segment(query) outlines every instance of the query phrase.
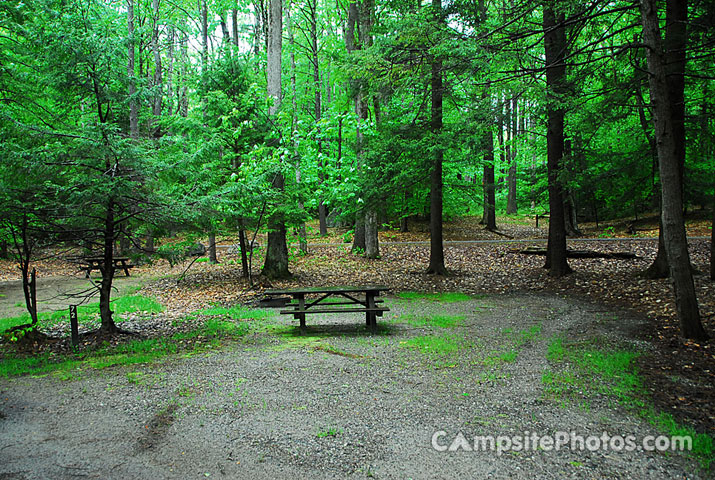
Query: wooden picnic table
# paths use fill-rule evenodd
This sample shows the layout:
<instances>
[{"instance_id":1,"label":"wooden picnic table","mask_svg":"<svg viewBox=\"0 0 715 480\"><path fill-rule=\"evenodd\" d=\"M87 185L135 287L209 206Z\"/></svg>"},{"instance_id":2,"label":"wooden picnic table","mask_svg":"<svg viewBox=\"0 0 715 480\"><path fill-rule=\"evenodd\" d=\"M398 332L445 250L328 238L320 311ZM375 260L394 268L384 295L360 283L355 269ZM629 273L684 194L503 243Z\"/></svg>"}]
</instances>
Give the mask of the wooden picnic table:
<instances>
[{"instance_id":1,"label":"wooden picnic table","mask_svg":"<svg viewBox=\"0 0 715 480\"><path fill-rule=\"evenodd\" d=\"M293 298L285 306L290 308L281 310L281 314L293 315L295 319L300 320L300 330L304 332L306 327L305 318L306 314L331 313L357 313L362 312L366 313L366 325L372 330L376 330L376 317L381 315L390 309L383 306L377 306L384 301L378 297L381 292L389 291L389 287L382 285L374 286L348 286L326 287L314 287L291 289L272 289L264 292L268 295L289 295Z\"/></svg>"},{"instance_id":2,"label":"wooden picnic table","mask_svg":"<svg viewBox=\"0 0 715 480\"><path fill-rule=\"evenodd\" d=\"M85 271L86 278L89 278L91 271L95 270L102 271L104 263L104 257L84 257L79 260L80 266L80 270ZM129 257L113 257L113 269L115 270L119 269L123 270L126 276L130 276L129 269L134 267L134 265L128 264L129 260Z\"/></svg>"}]
</instances>

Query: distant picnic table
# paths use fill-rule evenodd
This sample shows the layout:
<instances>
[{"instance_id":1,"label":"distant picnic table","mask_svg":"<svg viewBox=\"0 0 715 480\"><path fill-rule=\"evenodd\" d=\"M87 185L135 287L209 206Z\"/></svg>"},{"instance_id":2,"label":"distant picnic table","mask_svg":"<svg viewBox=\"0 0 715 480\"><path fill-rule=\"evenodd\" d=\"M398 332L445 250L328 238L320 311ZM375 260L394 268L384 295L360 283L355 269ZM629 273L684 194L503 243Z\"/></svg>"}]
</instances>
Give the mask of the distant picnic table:
<instances>
[{"instance_id":1,"label":"distant picnic table","mask_svg":"<svg viewBox=\"0 0 715 480\"><path fill-rule=\"evenodd\" d=\"M86 278L90 278L90 273L94 270L101 271L104 264L104 257L82 257L77 260L80 265L80 270L85 272ZM113 269L116 270L118 269L123 270L126 276L130 276L129 269L135 266L128 263L130 261L129 257L113 257Z\"/></svg>"},{"instance_id":2,"label":"distant picnic table","mask_svg":"<svg viewBox=\"0 0 715 480\"><path fill-rule=\"evenodd\" d=\"M268 295L291 295L291 301L285 305L286 309L279 313L291 315L300 322L300 330L305 332L306 326L305 318L307 314L330 313L366 313L366 326L372 330L376 330L376 317L384 314L389 308L377 305L384 302L379 297L380 292L390 291L389 287L382 285L374 286L347 286L325 287L314 287L291 289L272 289L264 292Z\"/></svg>"}]
</instances>

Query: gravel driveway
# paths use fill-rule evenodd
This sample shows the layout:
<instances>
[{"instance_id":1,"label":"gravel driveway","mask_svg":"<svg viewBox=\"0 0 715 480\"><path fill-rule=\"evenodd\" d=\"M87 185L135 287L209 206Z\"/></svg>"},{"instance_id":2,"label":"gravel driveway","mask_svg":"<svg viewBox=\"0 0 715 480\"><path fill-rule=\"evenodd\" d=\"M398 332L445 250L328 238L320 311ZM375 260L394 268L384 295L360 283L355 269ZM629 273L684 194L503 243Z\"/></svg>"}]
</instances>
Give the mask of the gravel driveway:
<instances>
[{"instance_id":1,"label":"gravel driveway","mask_svg":"<svg viewBox=\"0 0 715 480\"><path fill-rule=\"evenodd\" d=\"M638 321L584 302L546 295L509 295L444 304L423 300L387 299L391 312L384 317L380 335L368 335L362 328L360 315L308 317L309 335L254 333L215 352L165 358L161 363L83 371L72 381L55 377L0 379L0 479L99 479L286 478L700 478L694 462L678 454L638 451L533 448L502 452L472 450L476 436L553 436L572 431L581 436L634 435L638 442L648 435L659 435L649 424L617 407L610 398L593 394L586 404L555 399L545 393L541 375L549 366L546 349L554 335L585 339L596 336L609 343L627 342L626 332L639 327ZM459 320L452 328L425 327L419 319L436 315Z\"/></svg>"}]
</instances>

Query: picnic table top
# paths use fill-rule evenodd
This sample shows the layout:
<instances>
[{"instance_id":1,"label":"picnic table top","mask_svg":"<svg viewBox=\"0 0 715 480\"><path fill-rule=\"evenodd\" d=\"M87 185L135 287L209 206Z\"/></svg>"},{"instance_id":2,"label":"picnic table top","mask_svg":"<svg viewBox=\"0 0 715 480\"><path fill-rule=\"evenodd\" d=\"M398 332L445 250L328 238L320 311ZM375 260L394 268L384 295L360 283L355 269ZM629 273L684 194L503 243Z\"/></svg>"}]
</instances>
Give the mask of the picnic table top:
<instances>
[{"instance_id":1,"label":"picnic table top","mask_svg":"<svg viewBox=\"0 0 715 480\"><path fill-rule=\"evenodd\" d=\"M301 294L319 294L340 293L363 292L377 292L390 290L390 287L383 285L370 285L366 286L345 286L323 287L309 287L289 289L274 289L266 290L265 293L271 295L281 295L286 294L290 295Z\"/></svg>"},{"instance_id":2,"label":"picnic table top","mask_svg":"<svg viewBox=\"0 0 715 480\"><path fill-rule=\"evenodd\" d=\"M79 260L98 262L104 261L104 257L102 256L93 256L91 257L81 257ZM131 259L128 257L113 257L113 261L126 261Z\"/></svg>"}]
</instances>

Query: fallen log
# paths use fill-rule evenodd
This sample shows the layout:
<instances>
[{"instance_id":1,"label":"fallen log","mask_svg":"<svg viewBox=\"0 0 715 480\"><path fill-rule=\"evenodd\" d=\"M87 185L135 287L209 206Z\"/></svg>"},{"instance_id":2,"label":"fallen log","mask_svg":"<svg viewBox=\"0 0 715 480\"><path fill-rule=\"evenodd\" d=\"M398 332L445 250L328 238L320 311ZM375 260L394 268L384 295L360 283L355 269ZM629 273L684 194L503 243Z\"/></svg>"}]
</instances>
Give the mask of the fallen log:
<instances>
[{"instance_id":1,"label":"fallen log","mask_svg":"<svg viewBox=\"0 0 715 480\"><path fill-rule=\"evenodd\" d=\"M567 258L594 258L617 259L623 259L632 260L642 258L631 252L598 252L590 250L579 250L567 249ZM529 255L538 255L545 256L547 252L547 248L537 247L528 247L524 249L514 249L509 252Z\"/></svg>"}]
</instances>

